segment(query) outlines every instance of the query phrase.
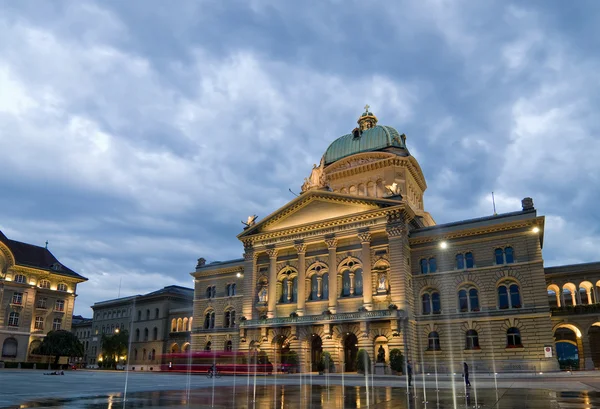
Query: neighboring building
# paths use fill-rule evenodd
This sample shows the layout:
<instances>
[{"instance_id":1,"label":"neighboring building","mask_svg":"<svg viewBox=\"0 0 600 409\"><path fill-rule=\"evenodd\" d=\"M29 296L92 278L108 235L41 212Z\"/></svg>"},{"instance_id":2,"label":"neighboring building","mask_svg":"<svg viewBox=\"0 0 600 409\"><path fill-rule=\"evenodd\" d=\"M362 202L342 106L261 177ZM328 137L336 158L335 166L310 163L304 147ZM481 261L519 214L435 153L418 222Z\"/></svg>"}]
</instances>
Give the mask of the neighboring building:
<instances>
[{"instance_id":1,"label":"neighboring building","mask_svg":"<svg viewBox=\"0 0 600 409\"><path fill-rule=\"evenodd\" d=\"M102 335L114 334L118 330L129 330L131 343L129 363L132 370L159 370L160 362L160 355L166 352L189 349L189 336L192 318L193 289L177 286L167 286L160 290L146 294L127 297L95 303L92 307L94 312L93 325L93 333L90 345L89 366L96 367L102 360ZM173 320L175 324L173 332L172 325ZM182 325L185 319L186 326Z\"/></svg>"},{"instance_id":2,"label":"neighboring building","mask_svg":"<svg viewBox=\"0 0 600 409\"><path fill-rule=\"evenodd\" d=\"M79 340L82 344L84 348L84 355L81 357L73 358L76 360L73 362L83 366L87 366L88 362L88 358L90 354L90 341L92 340L92 336L93 320L90 318L85 318L79 315L77 315L72 317L72 322L71 331Z\"/></svg>"},{"instance_id":3,"label":"neighboring building","mask_svg":"<svg viewBox=\"0 0 600 409\"><path fill-rule=\"evenodd\" d=\"M195 284L193 350L234 348L245 351L266 350L275 366L290 349L300 354L301 370L314 370L323 351L331 353L338 371L355 371L357 350L365 348L374 362L379 355L388 363L391 348L400 348L417 371L458 372L466 361L477 371L546 371L558 369L553 331L558 323L548 304L546 280L553 276L552 269L544 269L542 255L544 216L539 216L530 198L523 199L520 211L438 225L425 209L423 195L427 186L421 168L407 148L405 135L388 126L377 125L377 118L367 110L359 119L357 128L333 142L303 184L301 195L257 223L252 216L238 238L244 245L244 259L207 264L200 258L194 274ZM600 316L591 314L586 320L586 328L600 326ZM600 284L590 280L583 285L589 300L598 300L588 287Z\"/></svg>"},{"instance_id":4,"label":"neighboring building","mask_svg":"<svg viewBox=\"0 0 600 409\"><path fill-rule=\"evenodd\" d=\"M71 319L75 302L77 284L88 280L60 263L47 248L37 246L9 239L0 231L0 344L2 348L0 356L0 360L19 362L46 362L47 357L36 355L32 353L40 344L45 335L50 331L60 329L71 330Z\"/></svg>"}]
</instances>

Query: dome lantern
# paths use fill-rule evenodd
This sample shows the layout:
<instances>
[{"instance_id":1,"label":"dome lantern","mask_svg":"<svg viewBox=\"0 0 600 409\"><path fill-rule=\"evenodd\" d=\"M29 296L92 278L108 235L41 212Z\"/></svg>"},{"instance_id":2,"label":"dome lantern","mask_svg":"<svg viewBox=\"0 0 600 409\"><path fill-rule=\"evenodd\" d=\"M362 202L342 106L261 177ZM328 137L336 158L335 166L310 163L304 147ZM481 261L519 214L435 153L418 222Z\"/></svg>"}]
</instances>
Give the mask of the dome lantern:
<instances>
[{"instance_id":1,"label":"dome lantern","mask_svg":"<svg viewBox=\"0 0 600 409\"><path fill-rule=\"evenodd\" d=\"M365 112L361 115L357 121L358 124L361 132L368 129L372 128L376 126L378 121L376 116L371 112L369 110L370 106L368 104L366 105L365 106Z\"/></svg>"}]
</instances>

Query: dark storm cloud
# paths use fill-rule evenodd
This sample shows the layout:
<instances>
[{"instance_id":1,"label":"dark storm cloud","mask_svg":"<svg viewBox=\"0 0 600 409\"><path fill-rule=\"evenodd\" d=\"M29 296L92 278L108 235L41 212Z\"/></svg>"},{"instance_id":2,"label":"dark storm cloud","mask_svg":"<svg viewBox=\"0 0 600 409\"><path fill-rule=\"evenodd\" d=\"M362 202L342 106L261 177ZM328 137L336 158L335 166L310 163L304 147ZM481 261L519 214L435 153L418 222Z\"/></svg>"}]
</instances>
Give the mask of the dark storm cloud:
<instances>
[{"instance_id":1,"label":"dark storm cloud","mask_svg":"<svg viewBox=\"0 0 600 409\"><path fill-rule=\"evenodd\" d=\"M595 20L600 6L595 2L460 2L441 1L372 3L360 2L198 1L92 2L5 2L0 18L0 67L1 229L12 238L42 245L48 239L52 251L67 265L91 279L79 288L77 312L87 314L91 303L116 296L121 281L121 295L139 293L174 283L191 286L190 272L201 255L211 261L241 257L242 248L235 238L247 214L267 215L292 198L288 188L296 191L332 140L352 129L364 103L369 103L381 121L407 134L409 148L420 162L429 185L424 204L439 223L491 214L491 191L495 192L499 211L516 211L523 196L532 196L541 213L547 215L544 257L549 264L595 260L600 239L593 205L599 199L598 128L598 29Z\"/></svg>"}]
</instances>

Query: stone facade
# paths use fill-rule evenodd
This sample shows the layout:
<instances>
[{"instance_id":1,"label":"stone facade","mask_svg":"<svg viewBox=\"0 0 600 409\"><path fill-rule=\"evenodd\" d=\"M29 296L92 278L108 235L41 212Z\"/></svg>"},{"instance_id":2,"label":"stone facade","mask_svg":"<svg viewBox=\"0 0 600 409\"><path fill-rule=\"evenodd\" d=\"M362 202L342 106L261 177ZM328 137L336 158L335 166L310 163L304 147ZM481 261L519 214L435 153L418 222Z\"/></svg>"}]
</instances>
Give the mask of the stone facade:
<instances>
[{"instance_id":1,"label":"stone facade","mask_svg":"<svg viewBox=\"0 0 600 409\"><path fill-rule=\"evenodd\" d=\"M544 217L538 215L530 198L523 199L521 211L438 225L424 208L425 179L419 165L406 148L406 137L390 127L379 127L373 114L365 111L353 133L337 139L305 181L301 195L257 223L252 216L238 239L244 244L244 259L207 264L201 258L195 272L193 350L224 349L226 345L244 351L265 351L276 368L291 350L298 354L302 371L316 370L322 352L331 353L337 371L355 371L357 350L364 349L374 363L381 348L386 366L389 362L389 352L397 347L411 363L415 371L461 372L464 361L477 371L550 371L558 369L553 334L556 323L548 303L547 279L542 256ZM236 312L236 322L226 321L226 311ZM589 328L598 318L590 316L585 325ZM230 293L231 284L236 284L236 294ZM587 293L596 300L595 288ZM378 140L360 140L371 135ZM363 126L364 117L372 121Z\"/></svg>"},{"instance_id":2,"label":"stone facade","mask_svg":"<svg viewBox=\"0 0 600 409\"><path fill-rule=\"evenodd\" d=\"M160 370L161 360L161 355L173 351L187 350L189 348L192 317L193 289L177 286L168 286L163 289L146 294L127 297L97 303L92 306L94 312L93 323L93 333L90 345L90 353L87 366L96 367L102 360L102 334L108 335L113 334L117 331L128 330L131 344L130 349L129 365L131 370L149 370L156 371ZM123 357L122 364L124 364L127 357ZM185 318L186 326L182 325ZM180 319L180 326L176 325Z\"/></svg>"},{"instance_id":3,"label":"stone facade","mask_svg":"<svg viewBox=\"0 0 600 409\"><path fill-rule=\"evenodd\" d=\"M93 320L88 318L84 318L81 316L73 316L72 320L72 324L71 331L77 338L82 344L84 349L84 355L81 357L74 358L74 363L82 367L87 367L89 362L90 354L91 350L90 345L93 335Z\"/></svg>"},{"instance_id":4,"label":"stone facade","mask_svg":"<svg viewBox=\"0 0 600 409\"><path fill-rule=\"evenodd\" d=\"M0 345L1 349L0 360L10 362L48 362L48 357L32 353L41 343L46 334L52 330L70 330L76 294L77 285L87 280L58 261L47 248L37 246L8 239L5 235L0 232Z\"/></svg>"}]
</instances>

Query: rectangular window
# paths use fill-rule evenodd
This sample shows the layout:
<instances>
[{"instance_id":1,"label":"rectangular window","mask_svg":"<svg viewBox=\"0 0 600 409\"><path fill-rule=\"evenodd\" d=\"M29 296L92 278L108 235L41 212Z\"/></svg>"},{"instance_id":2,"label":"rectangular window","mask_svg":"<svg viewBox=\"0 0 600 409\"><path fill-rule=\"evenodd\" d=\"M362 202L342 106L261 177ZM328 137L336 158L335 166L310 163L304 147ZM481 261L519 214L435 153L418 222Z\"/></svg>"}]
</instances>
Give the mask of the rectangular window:
<instances>
[{"instance_id":1,"label":"rectangular window","mask_svg":"<svg viewBox=\"0 0 600 409\"><path fill-rule=\"evenodd\" d=\"M55 306L55 311L64 312L65 303L64 300L59 300L61 299L57 300L56 299Z\"/></svg>"},{"instance_id":2,"label":"rectangular window","mask_svg":"<svg viewBox=\"0 0 600 409\"><path fill-rule=\"evenodd\" d=\"M9 316L8 325L12 327L18 327L19 325L19 313L13 312L11 312Z\"/></svg>"},{"instance_id":3,"label":"rectangular window","mask_svg":"<svg viewBox=\"0 0 600 409\"><path fill-rule=\"evenodd\" d=\"M35 317L35 321L34 328L37 330L43 330L44 328L44 318L40 316Z\"/></svg>"},{"instance_id":4,"label":"rectangular window","mask_svg":"<svg viewBox=\"0 0 600 409\"><path fill-rule=\"evenodd\" d=\"M14 281L17 283L25 283L26 281L26 277L23 275L16 275Z\"/></svg>"},{"instance_id":5,"label":"rectangular window","mask_svg":"<svg viewBox=\"0 0 600 409\"><path fill-rule=\"evenodd\" d=\"M23 293L13 293L11 304L22 305Z\"/></svg>"},{"instance_id":6,"label":"rectangular window","mask_svg":"<svg viewBox=\"0 0 600 409\"><path fill-rule=\"evenodd\" d=\"M63 283L59 283L61 284L58 284L57 289L59 291L61 291L66 292L67 290L67 285Z\"/></svg>"},{"instance_id":7,"label":"rectangular window","mask_svg":"<svg viewBox=\"0 0 600 409\"><path fill-rule=\"evenodd\" d=\"M61 329L61 325L62 321L60 318L55 318L53 321L53 330L59 330Z\"/></svg>"},{"instance_id":8,"label":"rectangular window","mask_svg":"<svg viewBox=\"0 0 600 409\"><path fill-rule=\"evenodd\" d=\"M47 307L47 299L45 298L41 298L37 300L37 308L44 309L48 308Z\"/></svg>"}]
</instances>

